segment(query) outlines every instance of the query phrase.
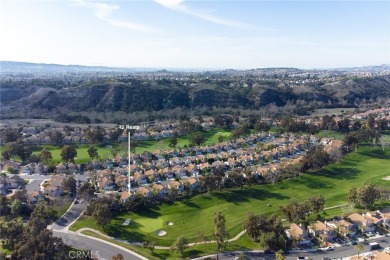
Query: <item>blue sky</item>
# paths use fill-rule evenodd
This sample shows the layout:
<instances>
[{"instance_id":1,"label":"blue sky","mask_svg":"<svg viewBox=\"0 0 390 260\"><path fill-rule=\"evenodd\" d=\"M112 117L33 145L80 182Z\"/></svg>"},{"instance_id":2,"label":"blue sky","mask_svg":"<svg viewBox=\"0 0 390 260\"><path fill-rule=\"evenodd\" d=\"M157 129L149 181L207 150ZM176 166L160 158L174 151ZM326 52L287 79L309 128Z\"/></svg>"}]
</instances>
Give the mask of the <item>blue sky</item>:
<instances>
[{"instance_id":1,"label":"blue sky","mask_svg":"<svg viewBox=\"0 0 390 260\"><path fill-rule=\"evenodd\" d=\"M265 1L261 0L243 1L230 0L209 1L157 0L119 1L107 0L97 1L85 0L63 1L31 1L0 0L0 60L7 60L67 64L98 65L129 67L190 68L220 69L225 68L244 69L266 67L326 68L352 66L375 65L390 63L390 1Z\"/></svg>"}]
</instances>

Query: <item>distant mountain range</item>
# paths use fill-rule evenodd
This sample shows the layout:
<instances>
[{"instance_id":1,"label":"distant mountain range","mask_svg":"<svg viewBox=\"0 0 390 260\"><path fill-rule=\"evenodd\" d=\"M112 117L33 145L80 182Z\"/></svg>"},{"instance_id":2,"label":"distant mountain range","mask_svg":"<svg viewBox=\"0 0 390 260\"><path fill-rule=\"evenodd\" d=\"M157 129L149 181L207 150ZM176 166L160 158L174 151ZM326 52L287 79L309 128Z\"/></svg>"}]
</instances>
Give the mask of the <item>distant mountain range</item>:
<instances>
[{"instance_id":1,"label":"distant mountain range","mask_svg":"<svg viewBox=\"0 0 390 260\"><path fill-rule=\"evenodd\" d=\"M124 72L147 71L151 71L156 69L129 68L125 68L102 66L95 66L73 65L52 64L40 63L21 62L11 61L0 61L0 68L1 72L6 73L15 73L22 72L27 73L32 72L30 73L37 72L37 73L44 72L114 72L112 71L119 72Z\"/></svg>"},{"instance_id":2,"label":"distant mountain range","mask_svg":"<svg viewBox=\"0 0 390 260\"><path fill-rule=\"evenodd\" d=\"M120 67L98 66L72 65L53 64L39 63L23 62L11 61L0 61L0 71L3 73L28 73L59 72L143 72L162 71L166 71L166 69L160 68L132 68ZM321 70L354 72L359 71L375 72L376 71L390 70L390 64L384 64L382 65L377 65L358 67L333 68L327 69L319 69ZM195 69L173 68L169 68L168 71L190 71L197 72L209 70L210 69ZM273 69L279 69L277 68L270 68ZM236 71L235 69L230 71Z\"/></svg>"}]
</instances>

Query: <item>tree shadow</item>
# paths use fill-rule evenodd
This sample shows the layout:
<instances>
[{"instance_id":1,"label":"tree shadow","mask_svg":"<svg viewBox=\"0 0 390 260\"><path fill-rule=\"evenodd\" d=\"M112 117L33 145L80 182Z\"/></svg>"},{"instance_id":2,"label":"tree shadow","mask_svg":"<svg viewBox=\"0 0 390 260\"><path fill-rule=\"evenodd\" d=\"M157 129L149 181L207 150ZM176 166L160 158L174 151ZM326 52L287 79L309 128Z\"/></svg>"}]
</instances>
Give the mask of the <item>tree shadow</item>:
<instances>
[{"instance_id":1,"label":"tree shadow","mask_svg":"<svg viewBox=\"0 0 390 260\"><path fill-rule=\"evenodd\" d=\"M205 252L202 251L197 249L192 249L190 248L188 249L183 252L183 256L181 257L185 258L189 258L189 257L193 258L197 256L201 256L201 254Z\"/></svg>"},{"instance_id":2,"label":"tree shadow","mask_svg":"<svg viewBox=\"0 0 390 260\"><path fill-rule=\"evenodd\" d=\"M250 188L248 189L244 189L232 190L221 192L215 192L213 195L220 199L224 200L231 203L238 204L244 202L249 202L249 199L264 200L274 199L281 200L289 199L290 197L285 196L278 193L275 193L267 191L256 189Z\"/></svg>"},{"instance_id":3,"label":"tree shadow","mask_svg":"<svg viewBox=\"0 0 390 260\"><path fill-rule=\"evenodd\" d=\"M337 167L337 169L325 169L321 170L318 174L319 175L329 178L340 180L351 180L356 178L356 176L363 172L354 166L353 167L351 163L351 167Z\"/></svg>"},{"instance_id":4,"label":"tree shadow","mask_svg":"<svg viewBox=\"0 0 390 260\"><path fill-rule=\"evenodd\" d=\"M358 153L365 156L378 159L390 159L390 154L385 148L385 151L384 151L378 147L378 149L360 150L360 152L358 147Z\"/></svg>"},{"instance_id":5,"label":"tree shadow","mask_svg":"<svg viewBox=\"0 0 390 260\"><path fill-rule=\"evenodd\" d=\"M158 258L159 259L166 259L170 258L170 254L168 252L160 251L158 253L154 252L152 254L153 256Z\"/></svg>"},{"instance_id":6,"label":"tree shadow","mask_svg":"<svg viewBox=\"0 0 390 260\"><path fill-rule=\"evenodd\" d=\"M157 218L161 216L162 214L156 211L154 211L159 209L156 205L153 206L150 207L152 208L143 209L139 211L137 211L137 214L144 217L153 218ZM156 209L154 210L153 211L153 208Z\"/></svg>"},{"instance_id":7,"label":"tree shadow","mask_svg":"<svg viewBox=\"0 0 390 260\"><path fill-rule=\"evenodd\" d=\"M194 208L196 208L201 209L199 208L201 207L196 204L188 200L182 200L181 202L187 206Z\"/></svg>"}]
</instances>

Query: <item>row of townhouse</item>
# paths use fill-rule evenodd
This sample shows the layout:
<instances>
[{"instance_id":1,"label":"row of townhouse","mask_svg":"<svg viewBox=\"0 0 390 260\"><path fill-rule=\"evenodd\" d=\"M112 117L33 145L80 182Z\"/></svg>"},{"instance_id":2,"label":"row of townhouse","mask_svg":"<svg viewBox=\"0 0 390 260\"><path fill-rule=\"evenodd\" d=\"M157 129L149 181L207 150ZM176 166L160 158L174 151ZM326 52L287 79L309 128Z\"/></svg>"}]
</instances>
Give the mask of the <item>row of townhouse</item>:
<instances>
[{"instance_id":1,"label":"row of townhouse","mask_svg":"<svg viewBox=\"0 0 390 260\"><path fill-rule=\"evenodd\" d=\"M150 187L143 186L139 188L135 191L130 191L130 193L127 191L123 191L120 196L120 200L125 203L134 199L138 195L136 194L143 196L144 198L151 199L155 198L158 199L162 199L170 195L170 189L174 189L177 194L182 194L187 188L191 190L197 190L201 187L199 179L191 177L178 181L173 180L169 181L166 185L159 183L155 183L149 186Z\"/></svg>"},{"instance_id":2,"label":"row of townhouse","mask_svg":"<svg viewBox=\"0 0 390 260\"><path fill-rule=\"evenodd\" d=\"M307 230L301 225L293 224L286 231L286 235L297 244L311 244L311 239L309 235L310 234L324 242L329 242L334 240L337 236L341 236L345 237L348 236L352 237L356 236L359 231L362 234L375 232L378 227L381 226L388 229L390 228L390 207L385 209L361 214L355 213L351 214L345 219L330 221L317 221L309 226Z\"/></svg>"},{"instance_id":3,"label":"row of townhouse","mask_svg":"<svg viewBox=\"0 0 390 260\"><path fill-rule=\"evenodd\" d=\"M263 166L257 165L265 160L275 160L281 157L295 154L299 149L303 149L304 141L297 139L287 140L283 138L272 144L276 147L269 151L263 151L254 148L250 149L234 149L217 153L212 147L202 147L197 150L197 155L186 155L186 148L179 152L172 150L167 152L172 154L173 157L164 159L158 156L159 150L157 154L145 153L138 155L132 155L131 159L133 164L131 164L130 169L133 174L132 183L142 185L149 183L177 177L182 178L189 176L195 177L207 171L213 173L216 167L221 167L225 170L230 170L237 167L250 167L254 175L265 175L268 173L276 174L279 169L279 165L275 163ZM126 180L125 176L118 178L112 177L103 179L98 176L97 183L102 182L97 186L104 190L112 190L116 187L122 187ZM117 155L114 161L121 166L124 176L127 172L127 158ZM299 162L300 158L291 159Z\"/></svg>"}]
</instances>

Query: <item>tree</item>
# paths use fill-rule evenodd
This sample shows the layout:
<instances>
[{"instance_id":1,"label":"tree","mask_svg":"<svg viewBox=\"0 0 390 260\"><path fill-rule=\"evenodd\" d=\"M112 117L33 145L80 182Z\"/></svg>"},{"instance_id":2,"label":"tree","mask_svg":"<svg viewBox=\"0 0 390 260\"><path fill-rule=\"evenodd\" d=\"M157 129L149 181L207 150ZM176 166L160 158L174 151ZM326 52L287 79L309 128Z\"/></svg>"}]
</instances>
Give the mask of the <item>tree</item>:
<instances>
[{"instance_id":1,"label":"tree","mask_svg":"<svg viewBox=\"0 0 390 260\"><path fill-rule=\"evenodd\" d=\"M24 202L26 203L28 199L27 190L25 189L21 190L17 190L12 197L13 200L17 200L16 199L23 203Z\"/></svg>"},{"instance_id":2,"label":"tree","mask_svg":"<svg viewBox=\"0 0 390 260\"><path fill-rule=\"evenodd\" d=\"M355 187L351 187L353 188L350 188L348 197L348 201L349 203L358 204L358 192L356 188Z\"/></svg>"},{"instance_id":3,"label":"tree","mask_svg":"<svg viewBox=\"0 0 390 260\"><path fill-rule=\"evenodd\" d=\"M51 142L58 146L61 146L63 143L64 137L62 133L56 130L54 131L52 131L50 135Z\"/></svg>"},{"instance_id":4,"label":"tree","mask_svg":"<svg viewBox=\"0 0 390 260\"><path fill-rule=\"evenodd\" d=\"M322 167L330 163L330 159L329 155L324 149L323 145L319 145L319 146L311 148L303 159L301 165L301 170L305 172L309 170L318 170Z\"/></svg>"},{"instance_id":5,"label":"tree","mask_svg":"<svg viewBox=\"0 0 390 260\"><path fill-rule=\"evenodd\" d=\"M242 124L244 125L241 125L233 130L231 136L232 134L232 139L234 139L234 140L241 136L247 135L251 132L250 131L247 125L246 124Z\"/></svg>"},{"instance_id":6,"label":"tree","mask_svg":"<svg viewBox=\"0 0 390 260\"><path fill-rule=\"evenodd\" d=\"M25 161L30 157L32 153L32 149L26 145L21 142L12 142L7 144L3 152L2 153L3 158L7 160L8 160L11 158L18 158L23 161Z\"/></svg>"},{"instance_id":7,"label":"tree","mask_svg":"<svg viewBox=\"0 0 390 260\"><path fill-rule=\"evenodd\" d=\"M28 234L26 230L19 240L15 247L11 257L13 259L26 259L26 255L29 259L35 260L42 259L68 259L68 253L67 246L63 242L61 238L54 237L52 231L47 229L45 229L35 236Z\"/></svg>"},{"instance_id":8,"label":"tree","mask_svg":"<svg viewBox=\"0 0 390 260\"><path fill-rule=\"evenodd\" d=\"M95 146L90 146L88 150L88 154L91 159L95 159L99 157L98 152Z\"/></svg>"},{"instance_id":9,"label":"tree","mask_svg":"<svg viewBox=\"0 0 390 260\"><path fill-rule=\"evenodd\" d=\"M52 159L52 153L50 151L49 152L45 146L41 152L40 152L39 156L41 161L45 163L46 164L48 164Z\"/></svg>"},{"instance_id":10,"label":"tree","mask_svg":"<svg viewBox=\"0 0 390 260\"><path fill-rule=\"evenodd\" d=\"M89 183L83 183L80 188L79 192L79 196L89 202L94 196L95 188Z\"/></svg>"},{"instance_id":11,"label":"tree","mask_svg":"<svg viewBox=\"0 0 390 260\"><path fill-rule=\"evenodd\" d=\"M8 128L4 130L2 134L3 141L4 143L15 142L19 140L21 136L17 129L14 129Z\"/></svg>"},{"instance_id":12,"label":"tree","mask_svg":"<svg viewBox=\"0 0 390 260\"><path fill-rule=\"evenodd\" d=\"M5 195L0 195L0 216L6 216L10 214L10 207L9 207L7 199Z\"/></svg>"},{"instance_id":13,"label":"tree","mask_svg":"<svg viewBox=\"0 0 390 260\"><path fill-rule=\"evenodd\" d=\"M151 241L145 241L143 242L142 243L144 248L149 249L153 254L153 252L155 248L155 242Z\"/></svg>"},{"instance_id":14,"label":"tree","mask_svg":"<svg viewBox=\"0 0 390 260\"><path fill-rule=\"evenodd\" d=\"M21 218L15 218L10 221L0 221L0 239L4 240L7 245L13 250L20 237L23 232L23 223Z\"/></svg>"},{"instance_id":15,"label":"tree","mask_svg":"<svg viewBox=\"0 0 390 260\"><path fill-rule=\"evenodd\" d=\"M357 249L358 255L358 259L359 257L360 252L364 249L363 248L362 243L360 242L358 242L355 246L356 251Z\"/></svg>"},{"instance_id":16,"label":"tree","mask_svg":"<svg viewBox=\"0 0 390 260\"><path fill-rule=\"evenodd\" d=\"M375 118L373 114L369 114L367 120L367 125L369 129L374 129L375 125Z\"/></svg>"},{"instance_id":17,"label":"tree","mask_svg":"<svg viewBox=\"0 0 390 260\"><path fill-rule=\"evenodd\" d=\"M61 153L61 157L63 161L68 162L74 162L74 160L77 155L77 151L75 147L76 146L70 145L72 146L66 145L65 145L62 150Z\"/></svg>"},{"instance_id":18,"label":"tree","mask_svg":"<svg viewBox=\"0 0 390 260\"><path fill-rule=\"evenodd\" d=\"M219 135L218 137L218 141L219 143L223 142L223 138L224 139L222 135Z\"/></svg>"},{"instance_id":19,"label":"tree","mask_svg":"<svg viewBox=\"0 0 390 260\"><path fill-rule=\"evenodd\" d=\"M229 235L226 229L225 221L225 217L222 212L219 212L215 214L214 223L215 228L214 231L214 237L216 241L217 245L217 250L220 251L224 248L226 247L227 240L229 236Z\"/></svg>"},{"instance_id":20,"label":"tree","mask_svg":"<svg viewBox=\"0 0 390 260\"><path fill-rule=\"evenodd\" d=\"M65 190L68 190L69 194L73 195L76 191L76 181L73 176L68 176L70 177L65 178L63 182L63 186Z\"/></svg>"},{"instance_id":21,"label":"tree","mask_svg":"<svg viewBox=\"0 0 390 260\"><path fill-rule=\"evenodd\" d=\"M16 199L14 199L10 206L11 213L13 216L17 216L20 215L23 206L20 200Z\"/></svg>"},{"instance_id":22,"label":"tree","mask_svg":"<svg viewBox=\"0 0 390 260\"><path fill-rule=\"evenodd\" d=\"M111 219L111 212L108 205L106 204L99 204L95 206L95 209L93 213L93 217L95 220L96 224L103 227L104 228L110 223Z\"/></svg>"},{"instance_id":23,"label":"tree","mask_svg":"<svg viewBox=\"0 0 390 260\"><path fill-rule=\"evenodd\" d=\"M249 212L246 221L244 224L244 228L249 236L250 236L252 240L256 241L258 239L259 233L258 221L258 217L253 214L255 213Z\"/></svg>"},{"instance_id":24,"label":"tree","mask_svg":"<svg viewBox=\"0 0 390 260\"><path fill-rule=\"evenodd\" d=\"M260 120L258 120L254 125L254 129L257 131L269 131L270 127L267 123Z\"/></svg>"},{"instance_id":25,"label":"tree","mask_svg":"<svg viewBox=\"0 0 390 260\"><path fill-rule=\"evenodd\" d=\"M176 239L176 241L170 246L171 251L179 252L181 254L179 255L183 255L184 250L189 247L188 246L187 239L183 236L181 236Z\"/></svg>"},{"instance_id":26,"label":"tree","mask_svg":"<svg viewBox=\"0 0 390 260\"><path fill-rule=\"evenodd\" d=\"M309 201L310 210L315 213L318 213L324 209L325 199L323 195L318 195L320 196L315 196L311 197L308 201Z\"/></svg>"},{"instance_id":27,"label":"tree","mask_svg":"<svg viewBox=\"0 0 390 260\"><path fill-rule=\"evenodd\" d=\"M34 163L38 163L42 160L40 160L40 156L37 154L31 154L29 158L28 159L29 162Z\"/></svg>"},{"instance_id":28,"label":"tree","mask_svg":"<svg viewBox=\"0 0 390 260\"><path fill-rule=\"evenodd\" d=\"M174 136L172 136L169 140L169 144L171 147L175 147L177 145L178 141L176 137Z\"/></svg>"},{"instance_id":29,"label":"tree","mask_svg":"<svg viewBox=\"0 0 390 260\"><path fill-rule=\"evenodd\" d=\"M124 260L124 258L122 254L119 253L117 254L113 256L112 255L112 260Z\"/></svg>"},{"instance_id":30,"label":"tree","mask_svg":"<svg viewBox=\"0 0 390 260\"><path fill-rule=\"evenodd\" d=\"M90 142L95 143L99 143L104 141L105 131L103 127L98 126L92 130L89 128L87 129L85 133L86 137Z\"/></svg>"},{"instance_id":31,"label":"tree","mask_svg":"<svg viewBox=\"0 0 390 260\"><path fill-rule=\"evenodd\" d=\"M379 198L378 193L376 187L372 184L368 184L363 186L358 190L358 201L361 206L362 206L366 209L370 206Z\"/></svg>"},{"instance_id":32,"label":"tree","mask_svg":"<svg viewBox=\"0 0 390 260\"><path fill-rule=\"evenodd\" d=\"M276 260L283 260L286 258L283 256L283 252L284 251L280 250L276 252L275 255Z\"/></svg>"},{"instance_id":33,"label":"tree","mask_svg":"<svg viewBox=\"0 0 390 260\"><path fill-rule=\"evenodd\" d=\"M191 137L191 144L192 146L197 145L198 145L202 144L205 140L204 135L202 133L198 132L196 133L194 133Z\"/></svg>"},{"instance_id":34,"label":"tree","mask_svg":"<svg viewBox=\"0 0 390 260\"><path fill-rule=\"evenodd\" d=\"M172 186L173 187L170 187L168 194L168 195L170 199L170 200L174 201L177 197L178 195L178 191L176 187Z\"/></svg>"}]
</instances>

